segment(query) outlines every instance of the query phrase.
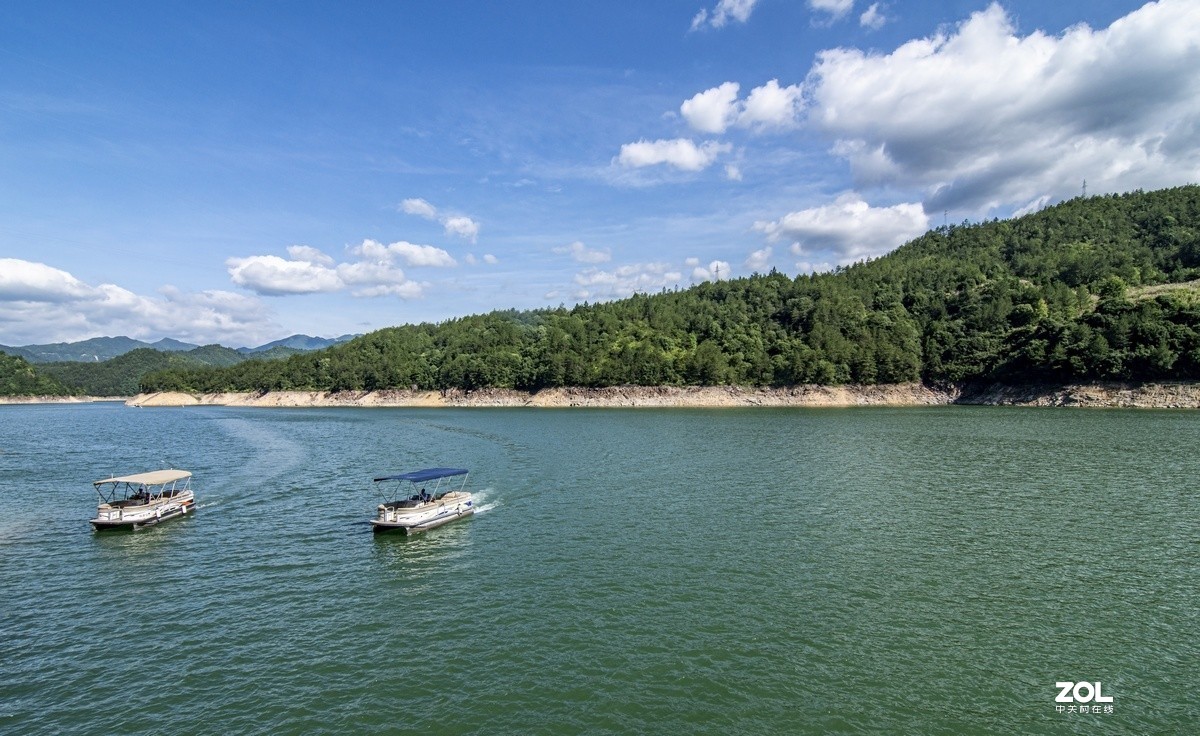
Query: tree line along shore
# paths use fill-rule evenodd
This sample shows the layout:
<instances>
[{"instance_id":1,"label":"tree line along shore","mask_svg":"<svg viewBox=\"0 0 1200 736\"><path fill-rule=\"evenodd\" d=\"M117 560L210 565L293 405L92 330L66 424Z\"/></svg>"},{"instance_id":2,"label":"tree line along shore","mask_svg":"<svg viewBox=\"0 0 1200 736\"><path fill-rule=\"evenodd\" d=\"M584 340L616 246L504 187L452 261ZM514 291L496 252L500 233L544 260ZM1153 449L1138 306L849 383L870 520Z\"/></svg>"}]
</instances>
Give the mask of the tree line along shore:
<instances>
[{"instance_id":1,"label":"tree line along shore","mask_svg":"<svg viewBox=\"0 0 1200 736\"><path fill-rule=\"evenodd\" d=\"M160 366L144 355L115 391L111 365L106 386L88 383L88 369L58 364L34 365L3 355L0 393L25 395L238 394L264 396L302 393L327 395L471 395L552 396L591 391L597 397L637 388L683 397L745 395L761 401L807 401L841 392L861 404L885 387L920 386L922 391L955 393L958 403L997 386L996 404L1030 390L1069 404L1088 385L1100 397L1112 386L1182 386L1200 379L1200 186L1164 190L1074 199L1019 218L937 228L882 257L822 273L792 277L776 272L574 307L471 315L437 324L406 325L376 331L328 349L272 360L248 360L223 367L174 364ZM1167 395L1157 388L1138 395Z\"/></svg>"}]
</instances>

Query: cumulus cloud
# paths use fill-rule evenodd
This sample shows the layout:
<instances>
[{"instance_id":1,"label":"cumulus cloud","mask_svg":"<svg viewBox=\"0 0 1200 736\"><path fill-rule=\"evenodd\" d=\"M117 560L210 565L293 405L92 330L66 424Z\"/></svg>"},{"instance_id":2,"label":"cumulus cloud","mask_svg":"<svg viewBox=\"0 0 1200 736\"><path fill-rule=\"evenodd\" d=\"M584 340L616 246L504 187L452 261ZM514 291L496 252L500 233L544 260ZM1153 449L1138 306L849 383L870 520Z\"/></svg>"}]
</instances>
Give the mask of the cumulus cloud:
<instances>
[{"instance_id":1,"label":"cumulus cloud","mask_svg":"<svg viewBox=\"0 0 1200 736\"><path fill-rule=\"evenodd\" d=\"M421 217L432 220L437 218L437 209L429 202L421 198L412 198L404 200L401 204L401 208L405 213Z\"/></svg>"},{"instance_id":2,"label":"cumulus cloud","mask_svg":"<svg viewBox=\"0 0 1200 736\"><path fill-rule=\"evenodd\" d=\"M491 254L484 254L482 258L485 263L489 265L494 265L498 263L499 259L495 255Z\"/></svg>"},{"instance_id":3,"label":"cumulus cloud","mask_svg":"<svg viewBox=\"0 0 1200 736\"><path fill-rule=\"evenodd\" d=\"M166 336L201 344L217 342L255 344L269 339L279 330L269 310L256 298L220 290L186 292L171 286L162 287L157 296L140 295L115 284L89 285L65 271L42 263L13 259L0 259L0 328L13 344L43 343L49 340L72 341L93 337L98 334L125 335L140 339L154 340Z\"/></svg>"},{"instance_id":4,"label":"cumulus cloud","mask_svg":"<svg viewBox=\"0 0 1200 736\"><path fill-rule=\"evenodd\" d=\"M710 13L707 9L702 8L693 18L691 25L691 30L696 31L708 26L714 28L722 28L731 20L744 24L748 19L755 5L758 0L720 0Z\"/></svg>"},{"instance_id":5,"label":"cumulus cloud","mask_svg":"<svg viewBox=\"0 0 1200 736\"><path fill-rule=\"evenodd\" d=\"M835 267L834 264L827 262L814 262L801 260L795 263L796 269L802 273L827 273L833 271ZM799 246L793 246L795 249Z\"/></svg>"},{"instance_id":6,"label":"cumulus cloud","mask_svg":"<svg viewBox=\"0 0 1200 736\"><path fill-rule=\"evenodd\" d=\"M701 132L721 134L733 126L753 129L758 131L774 128L787 129L798 125L803 108L803 91L801 85L780 86L777 79L773 79L765 84L752 90L745 100L738 100L740 85L735 82L726 82L716 87L698 93L681 104L681 115L693 129Z\"/></svg>"},{"instance_id":7,"label":"cumulus cloud","mask_svg":"<svg viewBox=\"0 0 1200 736\"><path fill-rule=\"evenodd\" d=\"M873 30L877 30L883 27L887 21L881 3L876 2L869 6L860 16L860 26Z\"/></svg>"},{"instance_id":8,"label":"cumulus cloud","mask_svg":"<svg viewBox=\"0 0 1200 736\"><path fill-rule=\"evenodd\" d=\"M416 298L422 295L423 284L409 280L402 269L396 267L390 258L384 257L339 264L336 271L343 288L348 289L353 296L364 297L395 296L406 299Z\"/></svg>"},{"instance_id":9,"label":"cumulus cloud","mask_svg":"<svg viewBox=\"0 0 1200 736\"><path fill-rule=\"evenodd\" d=\"M730 278L731 274L730 264L726 261L716 260L711 261L707 266L700 266L698 259L693 258L689 258L686 263L689 267L693 267L692 276L693 280L698 281L704 281L726 279Z\"/></svg>"},{"instance_id":10,"label":"cumulus cloud","mask_svg":"<svg viewBox=\"0 0 1200 736\"><path fill-rule=\"evenodd\" d=\"M328 266L334 264L334 259L318 249L303 245L292 245L287 248L288 253L295 261L303 261L314 264Z\"/></svg>"},{"instance_id":11,"label":"cumulus cloud","mask_svg":"<svg viewBox=\"0 0 1200 736\"><path fill-rule=\"evenodd\" d=\"M773 128L788 128L796 125L802 108L802 91L800 85L793 85L786 87L780 87L778 80L772 79L762 86L755 88L747 98L738 117L738 126L758 129Z\"/></svg>"},{"instance_id":12,"label":"cumulus cloud","mask_svg":"<svg viewBox=\"0 0 1200 736\"><path fill-rule=\"evenodd\" d=\"M700 171L712 164L719 156L732 150L731 144L707 141L697 146L693 141L686 139L644 141L622 145L618 160L625 167L636 168L664 164L686 171Z\"/></svg>"},{"instance_id":13,"label":"cumulus cloud","mask_svg":"<svg viewBox=\"0 0 1200 736\"><path fill-rule=\"evenodd\" d=\"M441 220L446 234L453 235L467 239L473 243L476 242L480 227L478 223L469 217L463 216L452 216Z\"/></svg>"},{"instance_id":14,"label":"cumulus cloud","mask_svg":"<svg viewBox=\"0 0 1200 736\"><path fill-rule=\"evenodd\" d=\"M441 214L436 206L421 198L404 199L399 208L406 213L427 219L439 221L443 226L445 234L469 239L472 243L476 242L480 227L479 223L472 218L464 215Z\"/></svg>"},{"instance_id":15,"label":"cumulus cloud","mask_svg":"<svg viewBox=\"0 0 1200 736\"><path fill-rule=\"evenodd\" d=\"M1189 0L1163 0L1145 5L1099 31L1080 24L1055 37L1039 31L1020 36L1003 7L994 4L950 30L905 43L888 55L845 48L822 51L805 84L810 97L809 121L836 140L832 151L848 160L860 184L915 184L927 189L927 208L981 211L1074 195L1085 177L1095 192L1165 186L1195 179L1200 163L1200 48L1200 6Z\"/></svg>"},{"instance_id":16,"label":"cumulus cloud","mask_svg":"<svg viewBox=\"0 0 1200 736\"><path fill-rule=\"evenodd\" d=\"M231 279L237 285L264 296L280 296L348 291L354 296L369 297L392 295L407 299L421 296L425 283L411 280L398 264L414 267L452 267L458 264L444 249L401 241L385 244L367 238L360 244L346 249L352 259L338 263L317 249L306 246L293 246L288 249L290 260L273 255L263 255L227 259L226 266Z\"/></svg>"},{"instance_id":17,"label":"cumulus cloud","mask_svg":"<svg viewBox=\"0 0 1200 736\"><path fill-rule=\"evenodd\" d=\"M767 270L772 256L772 250L771 246L767 246L761 249L753 251L747 258L744 265L749 270L759 272Z\"/></svg>"},{"instance_id":18,"label":"cumulus cloud","mask_svg":"<svg viewBox=\"0 0 1200 736\"><path fill-rule=\"evenodd\" d=\"M607 262L611 260L611 253L607 250L596 250L587 248L581 241L576 241L566 246L552 248L552 252L560 254L569 254L577 262L594 264Z\"/></svg>"},{"instance_id":19,"label":"cumulus cloud","mask_svg":"<svg viewBox=\"0 0 1200 736\"><path fill-rule=\"evenodd\" d=\"M317 293L338 291L343 285L335 270L320 264L315 264L305 260L289 260L272 255L227 258L226 264L229 275L234 283L262 295L273 296Z\"/></svg>"},{"instance_id":20,"label":"cumulus cloud","mask_svg":"<svg viewBox=\"0 0 1200 736\"><path fill-rule=\"evenodd\" d=\"M721 134L736 120L738 112L737 101L740 85L735 82L726 82L718 86L699 93L682 103L680 110L683 117L693 129L701 132Z\"/></svg>"},{"instance_id":21,"label":"cumulus cloud","mask_svg":"<svg viewBox=\"0 0 1200 736\"><path fill-rule=\"evenodd\" d=\"M610 270L588 269L575 275L574 280L580 288L573 294L577 298L600 297L626 297L636 293L646 293L678 284L682 278L682 273L666 263L657 262L624 265Z\"/></svg>"},{"instance_id":22,"label":"cumulus cloud","mask_svg":"<svg viewBox=\"0 0 1200 736\"><path fill-rule=\"evenodd\" d=\"M850 12L854 4L854 0L809 0L808 5L814 11L827 14L833 21L842 18Z\"/></svg>"},{"instance_id":23,"label":"cumulus cloud","mask_svg":"<svg viewBox=\"0 0 1200 736\"><path fill-rule=\"evenodd\" d=\"M40 263L8 258L0 258L0 301L6 302L25 301L48 302L73 302L90 297L95 292L92 288L77 279L68 272Z\"/></svg>"},{"instance_id":24,"label":"cumulus cloud","mask_svg":"<svg viewBox=\"0 0 1200 736\"><path fill-rule=\"evenodd\" d=\"M864 258L882 255L928 230L929 222L921 203L903 203L888 207L872 207L855 193L847 193L838 198L833 204L792 212L775 221L755 223L754 228L762 232L773 242L785 238L797 241L793 246L794 254L821 252L830 253L843 263L850 263Z\"/></svg>"},{"instance_id":25,"label":"cumulus cloud","mask_svg":"<svg viewBox=\"0 0 1200 736\"><path fill-rule=\"evenodd\" d=\"M432 246L415 244L404 241L399 241L386 245L367 238L359 245L348 249L351 255L371 261L390 263L398 259L412 267L452 267L457 265L455 259L445 250Z\"/></svg>"}]
</instances>

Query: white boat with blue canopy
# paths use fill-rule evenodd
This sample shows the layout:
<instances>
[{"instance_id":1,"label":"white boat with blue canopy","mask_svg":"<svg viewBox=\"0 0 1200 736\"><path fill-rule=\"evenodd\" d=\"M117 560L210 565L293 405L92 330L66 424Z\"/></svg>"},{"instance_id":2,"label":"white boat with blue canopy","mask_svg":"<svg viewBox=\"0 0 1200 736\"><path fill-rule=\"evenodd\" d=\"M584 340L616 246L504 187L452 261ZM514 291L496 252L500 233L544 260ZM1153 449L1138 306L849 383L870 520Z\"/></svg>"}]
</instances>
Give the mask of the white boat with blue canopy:
<instances>
[{"instance_id":1,"label":"white boat with blue canopy","mask_svg":"<svg viewBox=\"0 0 1200 736\"><path fill-rule=\"evenodd\" d=\"M187 514L194 508L194 494L190 486L191 472L182 470L167 469L94 481L93 485L97 493L99 502L96 517L90 521L95 530L125 529L130 530L151 526L165 520Z\"/></svg>"},{"instance_id":2,"label":"white boat with blue canopy","mask_svg":"<svg viewBox=\"0 0 1200 736\"><path fill-rule=\"evenodd\" d=\"M377 515L370 522L375 532L396 531L411 534L427 530L472 515L475 510L471 493L465 490L469 471L465 469L439 467L376 477L372 480L383 501L377 508Z\"/></svg>"}]
</instances>

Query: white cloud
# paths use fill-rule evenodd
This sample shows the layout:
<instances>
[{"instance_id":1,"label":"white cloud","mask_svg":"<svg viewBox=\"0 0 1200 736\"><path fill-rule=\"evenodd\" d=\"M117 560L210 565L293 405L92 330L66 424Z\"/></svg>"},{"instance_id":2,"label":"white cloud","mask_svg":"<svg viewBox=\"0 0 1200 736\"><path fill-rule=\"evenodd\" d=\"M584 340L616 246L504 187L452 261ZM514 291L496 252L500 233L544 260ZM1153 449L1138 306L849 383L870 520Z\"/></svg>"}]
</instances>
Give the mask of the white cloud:
<instances>
[{"instance_id":1,"label":"white cloud","mask_svg":"<svg viewBox=\"0 0 1200 736\"><path fill-rule=\"evenodd\" d=\"M143 296L113 284L89 285L69 273L45 264L15 259L0 259L0 322L7 340L15 344L25 344L86 339L100 334L128 336L152 341L166 336L200 344L219 342L235 344L260 344L277 334L278 326L269 310L256 298L220 290L185 292L169 285L160 289L159 296Z\"/></svg>"},{"instance_id":2,"label":"white cloud","mask_svg":"<svg viewBox=\"0 0 1200 736\"><path fill-rule=\"evenodd\" d=\"M263 296L279 296L337 292L345 290L358 297L396 296L407 299L421 296L425 283L410 280L397 263L415 267L452 267L458 264L445 250L431 246L399 241L387 245L367 238L360 244L346 249L352 259L335 265L333 260L318 250L307 246L293 246L288 249L291 260L272 255L264 255L227 259L226 264L232 282Z\"/></svg>"},{"instance_id":3,"label":"white cloud","mask_svg":"<svg viewBox=\"0 0 1200 736\"><path fill-rule=\"evenodd\" d=\"M386 260L365 260L363 261L342 263L338 265L336 271L341 280L343 286L354 287L364 286L369 287L384 285L401 285L407 280L402 270Z\"/></svg>"},{"instance_id":4,"label":"white cloud","mask_svg":"<svg viewBox=\"0 0 1200 736\"><path fill-rule=\"evenodd\" d=\"M881 255L926 232L929 226L928 219L920 203L904 203L888 207L872 207L855 193L841 195L833 204L789 213L775 222L756 222L754 228L764 233L772 243L782 238L794 239L793 253L830 252L841 262L848 263L868 257Z\"/></svg>"},{"instance_id":5,"label":"white cloud","mask_svg":"<svg viewBox=\"0 0 1200 736\"><path fill-rule=\"evenodd\" d=\"M367 238L361 244L348 249L352 255L364 259L389 263L399 259L409 266L420 267L452 267L458 264L446 250L427 245L421 245L400 241L385 245Z\"/></svg>"},{"instance_id":6,"label":"white cloud","mask_svg":"<svg viewBox=\"0 0 1200 736\"><path fill-rule=\"evenodd\" d=\"M484 254L482 258L485 263L490 265L494 265L499 262L498 258L492 254Z\"/></svg>"},{"instance_id":7,"label":"white cloud","mask_svg":"<svg viewBox=\"0 0 1200 736\"><path fill-rule=\"evenodd\" d=\"M833 263L826 262L799 261L794 264L798 271L804 273L827 273L833 271L835 267Z\"/></svg>"},{"instance_id":8,"label":"white cloud","mask_svg":"<svg viewBox=\"0 0 1200 736\"><path fill-rule=\"evenodd\" d=\"M304 261L312 264L328 266L334 264L334 259L318 249L303 245L288 246L287 251L293 260Z\"/></svg>"},{"instance_id":9,"label":"white cloud","mask_svg":"<svg viewBox=\"0 0 1200 736\"><path fill-rule=\"evenodd\" d=\"M93 289L65 271L40 263L8 258L0 258L0 302L25 301L48 302L72 302L88 298L93 295Z\"/></svg>"},{"instance_id":10,"label":"white cloud","mask_svg":"<svg viewBox=\"0 0 1200 736\"><path fill-rule=\"evenodd\" d=\"M643 141L622 145L618 160L623 166L637 168L661 164L666 164L685 171L700 171L712 164L721 154L729 152L732 148L731 144L707 141L698 146L693 141L686 139Z\"/></svg>"},{"instance_id":11,"label":"white cloud","mask_svg":"<svg viewBox=\"0 0 1200 736\"><path fill-rule=\"evenodd\" d=\"M451 216L443 219L442 222L446 234L453 235L467 239L475 244L480 228L479 224L469 217L463 216Z\"/></svg>"},{"instance_id":12,"label":"white cloud","mask_svg":"<svg viewBox=\"0 0 1200 736\"><path fill-rule=\"evenodd\" d=\"M415 299L423 297L425 289L430 285L426 282L407 281L400 283L367 285L360 288L352 289L351 294L356 297L369 298L392 296L402 299Z\"/></svg>"},{"instance_id":13,"label":"white cloud","mask_svg":"<svg viewBox=\"0 0 1200 736\"><path fill-rule=\"evenodd\" d=\"M780 87L777 80L772 79L764 85L754 89L746 100L738 120L738 126L761 129L774 127L785 128L796 126L803 104L802 93L800 85Z\"/></svg>"},{"instance_id":14,"label":"white cloud","mask_svg":"<svg viewBox=\"0 0 1200 736\"><path fill-rule=\"evenodd\" d=\"M850 12L854 4L854 0L808 0L809 7L814 11L826 13L834 20L840 19Z\"/></svg>"},{"instance_id":15,"label":"white cloud","mask_svg":"<svg viewBox=\"0 0 1200 736\"><path fill-rule=\"evenodd\" d=\"M273 255L228 258L226 264L229 275L234 283L262 295L273 296L317 293L338 291L343 285L335 270L325 266L301 260L287 260Z\"/></svg>"},{"instance_id":16,"label":"white cloud","mask_svg":"<svg viewBox=\"0 0 1200 736\"><path fill-rule=\"evenodd\" d=\"M402 269L395 267L389 259L359 261L352 263L342 263L337 266L337 273L344 287L349 289L352 296L363 297L396 296L402 298L419 298L422 294L424 284L408 280Z\"/></svg>"},{"instance_id":17,"label":"white cloud","mask_svg":"<svg viewBox=\"0 0 1200 736\"><path fill-rule=\"evenodd\" d=\"M575 298L586 298L590 296L609 297L626 297L636 293L647 293L678 284L683 274L666 263L639 263L622 266L611 270L588 269L577 274L574 278L575 283L582 288L574 294Z\"/></svg>"},{"instance_id":18,"label":"white cloud","mask_svg":"<svg viewBox=\"0 0 1200 736\"><path fill-rule=\"evenodd\" d=\"M1140 8L1099 31L1080 24L1055 37L1038 31L1020 37L1005 10L995 3L949 31L907 42L888 55L841 48L821 52L804 85L811 98L810 122L836 139L832 152L849 160L859 184L914 184L926 189L928 209L967 209L974 212L1075 195L1086 178L1092 191L1118 191L1166 186L1194 180L1200 166L1200 34L1200 6L1191 0L1162 0Z\"/></svg>"},{"instance_id":19,"label":"white cloud","mask_svg":"<svg viewBox=\"0 0 1200 736\"><path fill-rule=\"evenodd\" d=\"M463 215L439 214L439 209L426 200L419 198L404 199L399 208L404 212L430 220L438 220L443 226L445 234L465 238L475 243L480 229L479 223L470 217Z\"/></svg>"},{"instance_id":20,"label":"white cloud","mask_svg":"<svg viewBox=\"0 0 1200 736\"><path fill-rule=\"evenodd\" d=\"M761 131L773 128L792 128L799 124L804 105L802 85L780 86L776 78L761 86L753 89L744 101L738 100L739 85L735 82L726 82L716 87L698 93L681 104L680 113L693 129L708 133L723 133L731 126Z\"/></svg>"},{"instance_id":21,"label":"white cloud","mask_svg":"<svg viewBox=\"0 0 1200 736\"><path fill-rule=\"evenodd\" d=\"M737 82L726 82L718 86L698 93L681 104L680 111L683 117L693 129L707 133L723 133L736 120L738 113L737 99L740 86Z\"/></svg>"},{"instance_id":22,"label":"white cloud","mask_svg":"<svg viewBox=\"0 0 1200 736\"><path fill-rule=\"evenodd\" d=\"M881 28L886 24L888 20L883 11L883 6L877 2L869 6L860 16L860 25L871 30L877 30Z\"/></svg>"},{"instance_id":23,"label":"white cloud","mask_svg":"<svg viewBox=\"0 0 1200 736\"><path fill-rule=\"evenodd\" d=\"M581 241L576 241L567 246L552 248L552 252L560 254L570 254L573 259L578 262L594 264L607 262L611 260L611 253L607 250L596 250L587 248Z\"/></svg>"},{"instance_id":24,"label":"white cloud","mask_svg":"<svg viewBox=\"0 0 1200 736\"><path fill-rule=\"evenodd\" d=\"M771 246L767 246L761 249L753 251L747 258L744 265L748 270L759 272L765 271L769 267L772 254L772 250Z\"/></svg>"},{"instance_id":25,"label":"white cloud","mask_svg":"<svg viewBox=\"0 0 1200 736\"><path fill-rule=\"evenodd\" d=\"M725 170L726 178L731 181L743 181L743 175L739 166L735 164L727 164Z\"/></svg>"},{"instance_id":26,"label":"white cloud","mask_svg":"<svg viewBox=\"0 0 1200 736\"><path fill-rule=\"evenodd\" d=\"M404 200L401 204L401 208L405 213L422 217L431 220L436 219L437 215L437 208L427 201L421 198L411 198Z\"/></svg>"},{"instance_id":27,"label":"white cloud","mask_svg":"<svg viewBox=\"0 0 1200 736\"><path fill-rule=\"evenodd\" d=\"M701 9L693 18L691 25L691 30L696 31L707 25L716 28L722 28L731 20L744 24L748 19L755 5L758 0L720 0L711 12L706 9Z\"/></svg>"},{"instance_id":28,"label":"white cloud","mask_svg":"<svg viewBox=\"0 0 1200 736\"><path fill-rule=\"evenodd\" d=\"M727 261L715 260L710 262L705 268L698 265L699 259L689 258L686 264L690 266L694 265L692 276L693 280L698 281L718 280L730 278L732 274L730 265Z\"/></svg>"}]
</instances>

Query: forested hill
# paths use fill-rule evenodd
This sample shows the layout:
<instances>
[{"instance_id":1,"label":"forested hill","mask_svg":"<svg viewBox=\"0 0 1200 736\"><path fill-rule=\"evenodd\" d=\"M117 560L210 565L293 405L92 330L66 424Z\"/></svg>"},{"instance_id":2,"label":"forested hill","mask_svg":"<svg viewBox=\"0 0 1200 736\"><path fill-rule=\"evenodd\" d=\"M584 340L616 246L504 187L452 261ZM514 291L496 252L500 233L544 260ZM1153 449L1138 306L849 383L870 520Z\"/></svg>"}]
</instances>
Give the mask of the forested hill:
<instances>
[{"instance_id":1,"label":"forested hill","mask_svg":"<svg viewBox=\"0 0 1200 736\"><path fill-rule=\"evenodd\" d=\"M1024 381L1200 378L1200 303L1193 280L1200 279L1200 186L1187 186L1161 191L1076 199L1018 219L936 229L881 258L819 275L788 276L772 273L606 303L531 312L499 312L429 324L383 329L330 349L272 362L251 361L220 369L162 371L143 377L142 390L239 391L491 387L529 389L562 386L713 384L763 385L971 381Z\"/></svg>"},{"instance_id":2,"label":"forested hill","mask_svg":"<svg viewBox=\"0 0 1200 736\"><path fill-rule=\"evenodd\" d=\"M0 352L0 396L69 396L76 393L53 377L41 373L24 358L10 355Z\"/></svg>"}]
</instances>

